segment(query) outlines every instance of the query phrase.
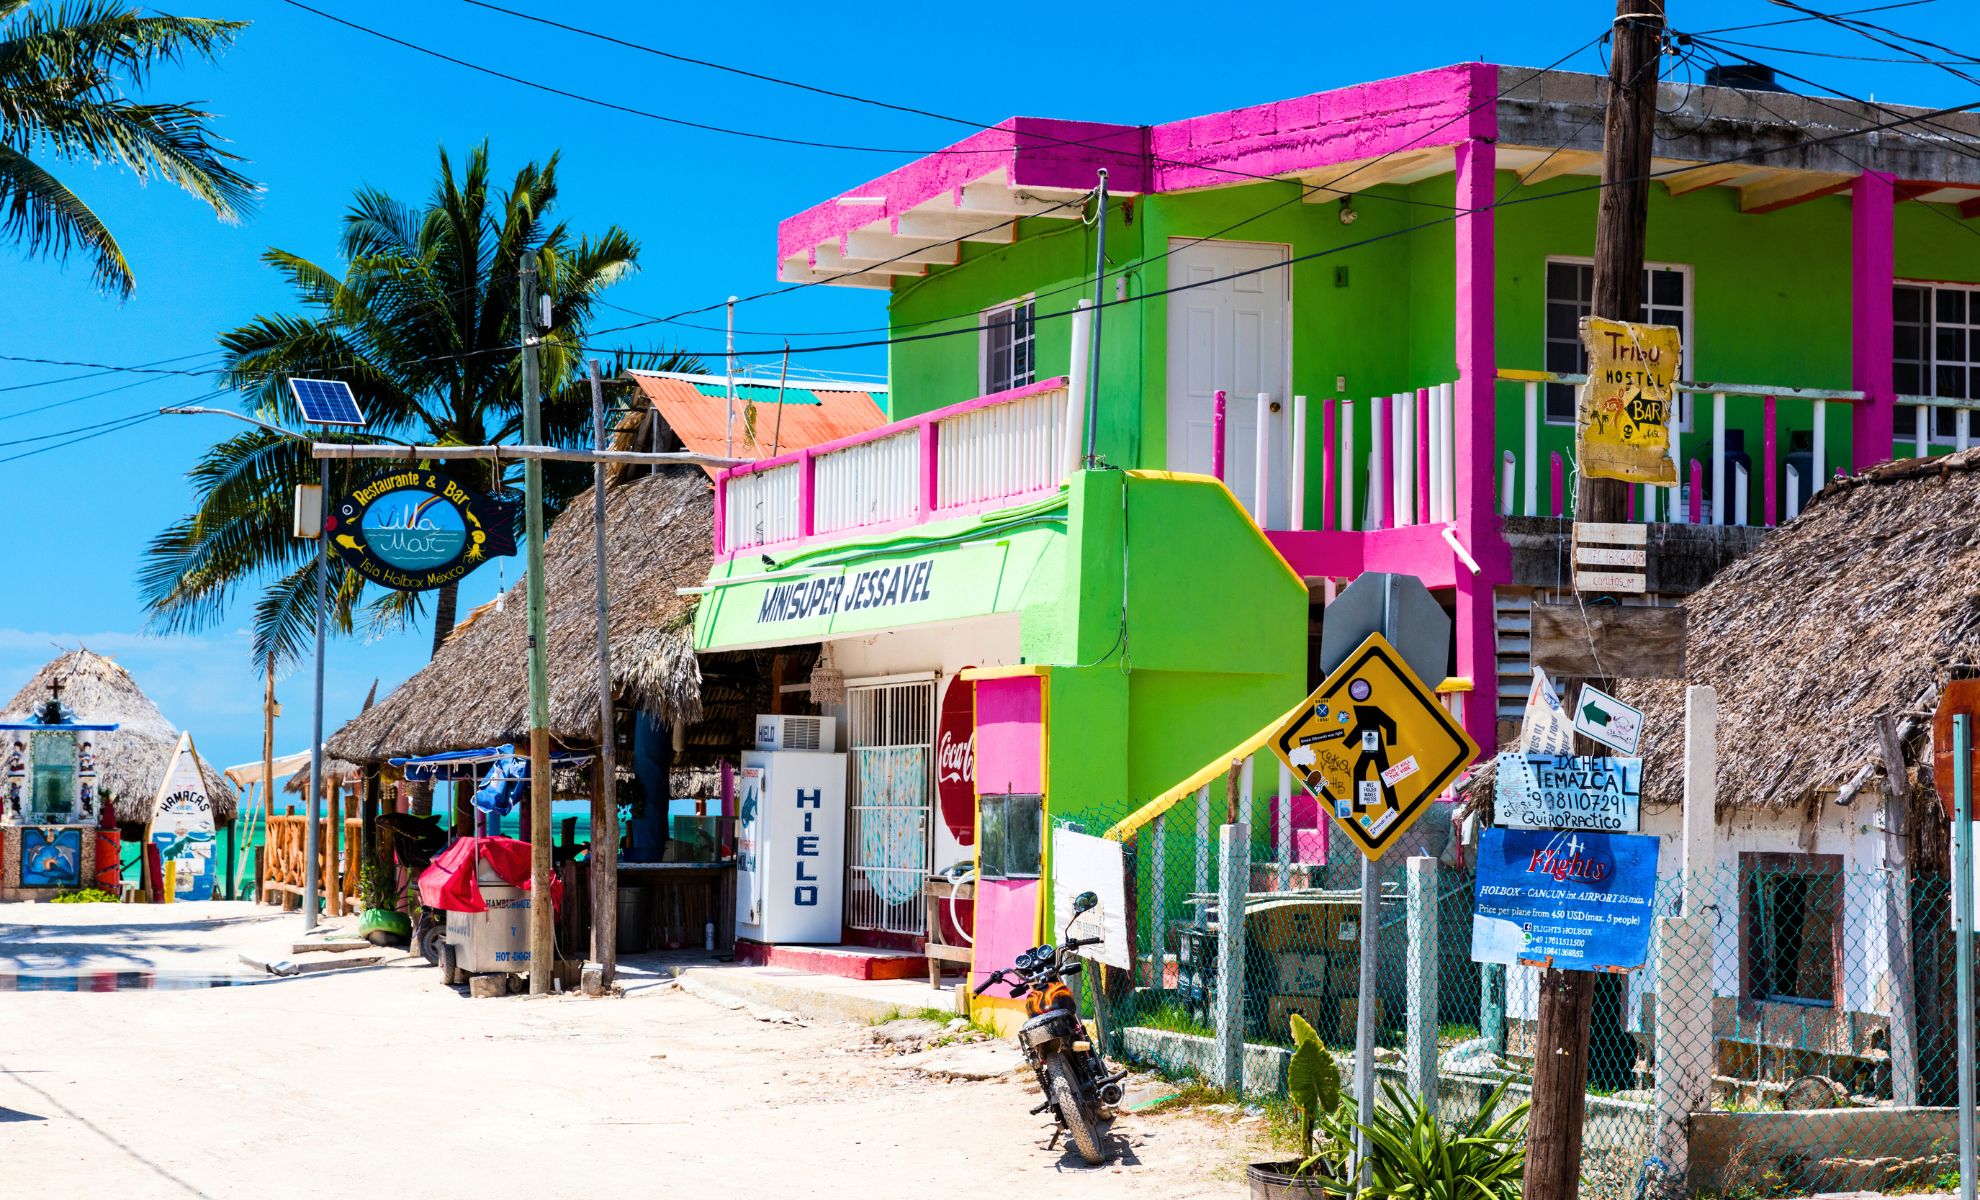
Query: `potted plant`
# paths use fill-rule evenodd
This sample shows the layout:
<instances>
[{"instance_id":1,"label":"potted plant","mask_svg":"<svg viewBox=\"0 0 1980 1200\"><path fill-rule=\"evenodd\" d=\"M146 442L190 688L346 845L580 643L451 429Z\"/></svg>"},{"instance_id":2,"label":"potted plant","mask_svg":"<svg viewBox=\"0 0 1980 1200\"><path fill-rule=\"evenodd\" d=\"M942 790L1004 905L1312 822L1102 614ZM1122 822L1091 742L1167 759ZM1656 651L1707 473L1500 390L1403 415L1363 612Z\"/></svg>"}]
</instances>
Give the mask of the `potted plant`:
<instances>
[{"instance_id":1,"label":"potted plant","mask_svg":"<svg viewBox=\"0 0 1980 1200\"><path fill-rule=\"evenodd\" d=\"M1301 1111L1301 1157L1293 1160L1253 1163L1246 1170L1250 1200L1307 1200L1351 1195L1352 1189L1345 1180L1345 1164L1350 1145L1340 1134L1341 1122L1337 1120L1341 1104L1340 1072L1332 1055L1305 1018L1295 1013L1289 1019L1294 1046L1287 1072L1288 1099ZM1316 1129L1323 1130L1316 1149Z\"/></svg>"},{"instance_id":2,"label":"potted plant","mask_svg":"<svg viewBox=\"0 0 1980 1200\"><path fill-rule=\"evenodd\" d=\"M411 924L406 915L398 911L395 872L390 864L373 855L365 860L361 882L361 890L364 907L359 924L359 935L374 945L406 945L410 935Z\"/></svg>"}]
</instances>

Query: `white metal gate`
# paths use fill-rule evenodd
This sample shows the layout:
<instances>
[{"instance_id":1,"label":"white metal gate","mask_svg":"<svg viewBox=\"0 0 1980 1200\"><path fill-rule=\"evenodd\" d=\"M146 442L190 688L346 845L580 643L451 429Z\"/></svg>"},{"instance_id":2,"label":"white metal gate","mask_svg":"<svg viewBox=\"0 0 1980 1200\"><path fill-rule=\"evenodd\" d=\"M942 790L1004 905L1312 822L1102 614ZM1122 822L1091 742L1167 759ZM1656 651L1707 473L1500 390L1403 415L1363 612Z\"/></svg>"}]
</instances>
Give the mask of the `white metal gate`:
<instances>
[{"instance_id":1,"label":"white metal gate","mask_svg":"<svg viewBox=\"0 0 1980 1200\"><path fill-rule=\"evenodd\" d=\"M847 924L850 928L913 935L925 934L924 887L928 871L932 780L932 746L935 723L935 683L934 679L847 686L852 781L847 860Z\"/></svg>"}]
</instances>

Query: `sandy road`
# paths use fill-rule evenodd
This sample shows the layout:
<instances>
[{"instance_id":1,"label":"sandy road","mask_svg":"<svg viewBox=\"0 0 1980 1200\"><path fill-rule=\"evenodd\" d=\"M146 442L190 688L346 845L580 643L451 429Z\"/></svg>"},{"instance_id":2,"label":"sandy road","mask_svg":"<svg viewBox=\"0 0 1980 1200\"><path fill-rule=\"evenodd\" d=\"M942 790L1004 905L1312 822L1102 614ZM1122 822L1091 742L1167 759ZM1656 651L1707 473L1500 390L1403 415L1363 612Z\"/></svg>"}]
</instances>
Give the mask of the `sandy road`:
<instances>
[{"instance_id":1,"label":"sandy road","mask_svg":"<svg viewBox=\"0 0 1980 1200\"><path fill-rule=\"evenodd\" d=\"M436 972L407 964L212 990L22 991L0 974L0 1194L241 1197L744 1196L885 1198L956 1194L1163 1198L1241 1196L1245 1134L1196 1115L1125 1117L1115 1126L1121 1159L1097 1170L1042 1147L1044 1127L1026 1112L1036 1097L1013 1081L943 1082L874 1052L869 1029L844 1024L771 1022L659 985L613 1001L560 997L470 1001L438 983ZM294 925L245 905L146 907L0 905L0 973L75 964L226 969L239 948L279 946Z\"/></svg>"}]
</instances>

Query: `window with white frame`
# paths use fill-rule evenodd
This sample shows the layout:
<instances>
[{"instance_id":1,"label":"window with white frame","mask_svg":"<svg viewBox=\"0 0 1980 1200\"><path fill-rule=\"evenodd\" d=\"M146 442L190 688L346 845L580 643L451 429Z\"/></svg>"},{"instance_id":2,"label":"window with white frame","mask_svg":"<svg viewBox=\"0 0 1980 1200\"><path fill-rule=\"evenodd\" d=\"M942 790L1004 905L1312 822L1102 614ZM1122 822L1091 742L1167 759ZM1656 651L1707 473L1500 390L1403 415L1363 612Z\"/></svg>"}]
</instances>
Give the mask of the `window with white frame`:
<instances>
[{"instance_id":1,"label":"window with white frame","mask_svg":"<svg viewBox=\"0 0 1980 1200\"><path fill-rule=\"evenodd\" d=\"M1591 259L1557 257L1546 259L1545 270L1544 370L1562 374L1586 374L1587 362L1579 331L1579 320L1592 314L1594 267ZM1679 327L1686 356L1691 348L1691 304L1690 267L1677 264L1646 264L1642 291L1644 303L1638 319L1647 323ZM1545 421L1550 424L1573 424L1576 419L1576 390L1572 385L1550 384L1545 387ZM1678 407L1678 429L1690 428L1690 398L1680 393ZM1679 378L1686 377L1681 365Z\"/></svg>"},{"instance_id":2,"label":"window with white frame","mask_svg":"<svg viewBox=\"0 0 1980 1200\"><path fill-rule=\"evenodd\" d=\"M1034 323L1034 302L1029 298L987 310L982 315L980 330L982 394L989 395L1033 383L1035 374Z\"/></svg>"},{"instance_id":3,"label":"window with white frame","mask_svg":"<svg viewBox=\"0 0 1980 1200\"><path fill-rule=\"evenodd\" d=\"M1893 290L1894 329L1893 386L1897 395L1932 396L1950 399L1980 399L1980 285L1900 283ZM1951 443L1956 437L1956 410L1942 407L1933 409L1928 440ZM1898 404L1894 413L1894 434L1901 439L1916 439L1917 413L1914 405Z\"/></svg>"}]
</instances>

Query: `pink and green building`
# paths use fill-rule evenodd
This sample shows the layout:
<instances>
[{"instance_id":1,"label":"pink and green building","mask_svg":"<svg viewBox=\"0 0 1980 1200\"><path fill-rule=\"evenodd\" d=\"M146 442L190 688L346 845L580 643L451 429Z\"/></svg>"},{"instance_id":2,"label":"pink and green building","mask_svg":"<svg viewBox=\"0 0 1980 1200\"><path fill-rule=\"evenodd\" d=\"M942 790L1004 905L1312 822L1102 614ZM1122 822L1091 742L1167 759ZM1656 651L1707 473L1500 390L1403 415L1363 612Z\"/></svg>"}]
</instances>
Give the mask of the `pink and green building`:
<instances>
[{"instance_id":1,"label":"pink and green building","mask_svg":"<svg viewBox=\"0 0 1980 1200\"><path fill-rule=\"evenodd\" d=\"M778 276L882 292L893 332L884 428L729 470L717 480L716 562L697 621L697 647L712 650L823 644L847 679L853 736L935 739L934 709L954 679L974 681L978 796L1038 796L1044 815L1101 830L1199 772L1304 696L1324 598L1365 570L1422 576L1454 616L1446 694L1479 744L1497 745L1502 707L1524 694L1524 608L1565 585L1559 520L1568 505L1577 319L1588 312L1605 80L1591 75L1467 64L1195 118L1142 126L1017 117L797 213L778 228ZM1647 246L1646 316L1684 329L1679 487L1634 489L1632 518L1653 525L1649 603L1669 603L1797 510L1834 471L1967 445L1980 377L1980 164L1950 141L1980 137L1980 119L1769 91L1697 86L1662 96ZM1098 227L1087 194L1104 168L1109 186L1099 358L1086 359ZM892 726L856 710L908 687L930 713ZM963 851L930 819L928 869Z\"/></svg>"}]
</instances>

